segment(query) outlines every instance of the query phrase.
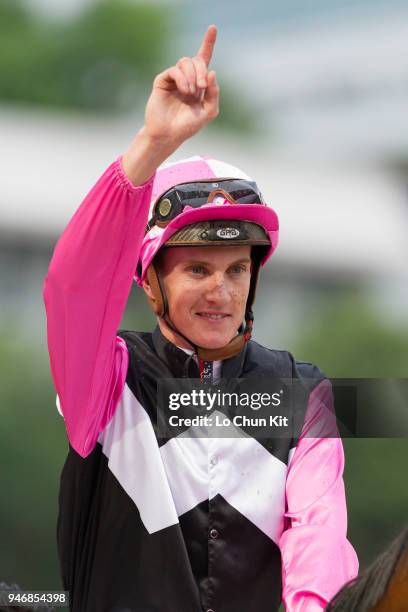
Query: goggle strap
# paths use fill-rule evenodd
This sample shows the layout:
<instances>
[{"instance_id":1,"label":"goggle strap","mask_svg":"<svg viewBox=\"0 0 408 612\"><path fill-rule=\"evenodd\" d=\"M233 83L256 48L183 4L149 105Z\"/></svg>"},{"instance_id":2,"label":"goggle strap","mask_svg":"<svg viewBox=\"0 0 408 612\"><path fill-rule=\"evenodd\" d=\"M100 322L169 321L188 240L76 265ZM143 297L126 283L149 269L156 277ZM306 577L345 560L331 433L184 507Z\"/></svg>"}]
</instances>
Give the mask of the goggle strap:
<instances>
[{"instance_id":1,"label":"goggle strap","mask_svg":"<svg viewBox=\"0 0 408 612\"><path fill-rule=\"evenodd\" d=\"M209 195L207 199L207 204L213 202L215 197L218 195L220 195L232 203L236 203L236 201L231 194L224 190L220 188L217 188L212 191Z\"/></svg>"}]
</instances>

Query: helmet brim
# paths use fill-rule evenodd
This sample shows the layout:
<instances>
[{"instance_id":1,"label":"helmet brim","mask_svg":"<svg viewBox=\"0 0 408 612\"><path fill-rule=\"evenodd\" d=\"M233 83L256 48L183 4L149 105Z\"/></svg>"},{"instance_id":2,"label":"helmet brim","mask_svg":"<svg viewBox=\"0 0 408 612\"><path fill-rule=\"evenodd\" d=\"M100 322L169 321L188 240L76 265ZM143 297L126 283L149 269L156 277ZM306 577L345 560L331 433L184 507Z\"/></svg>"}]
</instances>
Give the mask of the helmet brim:
<instances>
[{"instance_id":1,"label":"helmet brim","mask_svg":"<svg viewBox=\"0 0 408 612\"><path fill-rule=\"evenodd\" d=\"M241 204L215 205L211 203L198 208L186 207L181 214L174 219L164 228L154 226L145 237L139 260L141 264L141 275L136 272L135 280L141 285L149 266L157 253L175 233L185 226L203 221L222 220L236 220L253 222L263 227L269 236L270 246L262 260L262 265L268 260L276 248L278 243L279 223L277 215L273 209L265 205L259 204Z\"/></svg>"}]
</instances>

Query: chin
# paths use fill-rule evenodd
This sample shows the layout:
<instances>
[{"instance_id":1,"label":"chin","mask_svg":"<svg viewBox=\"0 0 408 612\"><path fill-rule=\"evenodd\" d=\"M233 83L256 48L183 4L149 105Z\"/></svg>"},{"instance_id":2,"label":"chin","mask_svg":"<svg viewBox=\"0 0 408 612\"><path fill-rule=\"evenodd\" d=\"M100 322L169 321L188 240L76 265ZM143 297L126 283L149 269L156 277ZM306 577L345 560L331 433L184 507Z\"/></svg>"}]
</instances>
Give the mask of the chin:
<instances>
[{"instance_id":1,"label":"chin","mask_svg":"<svg viewBox=\"0 0 408 612\"><path fill-rule=\"evenodd\" d=\"M196 340L196 345L202 348L207 349L219 349L225 346L228 342L214 340L212 341L211 341L207 339L202 341Z\"/></svg>"},{"instance_id":2,"label":"chin","mask_svg":"<svg viewBox=\"0 0 408 612\"><path fill-rule=\"evenodd\" d=\"M227 345L235 335L235 333L201 333L201 334L190 335L191 340L197 345L203 348L208 349L219 349Z\"/></svg>"}]
</instances>

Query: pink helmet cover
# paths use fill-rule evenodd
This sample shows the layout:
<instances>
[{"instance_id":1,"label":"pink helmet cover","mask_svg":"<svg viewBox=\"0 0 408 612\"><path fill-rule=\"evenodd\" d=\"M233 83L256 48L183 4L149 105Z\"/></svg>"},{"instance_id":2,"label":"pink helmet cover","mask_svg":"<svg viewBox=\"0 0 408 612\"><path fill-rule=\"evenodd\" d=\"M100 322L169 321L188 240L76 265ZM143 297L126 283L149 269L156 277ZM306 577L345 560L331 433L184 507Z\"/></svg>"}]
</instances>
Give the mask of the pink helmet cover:
<instances>
[{"instance_id":1,"label":"pink helmet cover","mask_svg":"<svg viewBox=\"0 0 408 612\"><path fill-rule=\"evenodd\" d=\"M278 242L279 224L277 215L273 209L264 204L231 204L227 202L221 204L210 203L198 208L186 206L181 214L174 219L164 228L155 225L144 237L139 257L141 273L137 270L134 279L141 286L149 266L159 250L173 234L183 227L196 222L223 219L250 221L261 225L269 235L271 246L262 261L262 265L267 261L277 247ZM171 188L180 183L218 178L240 178L252 180L250 177L237 168L221 161L206 157L197 156L178 162L164 165L158 169L154 178L149 218L152 214L153 207L158 198Z\"/></svg>"}]
</instances>

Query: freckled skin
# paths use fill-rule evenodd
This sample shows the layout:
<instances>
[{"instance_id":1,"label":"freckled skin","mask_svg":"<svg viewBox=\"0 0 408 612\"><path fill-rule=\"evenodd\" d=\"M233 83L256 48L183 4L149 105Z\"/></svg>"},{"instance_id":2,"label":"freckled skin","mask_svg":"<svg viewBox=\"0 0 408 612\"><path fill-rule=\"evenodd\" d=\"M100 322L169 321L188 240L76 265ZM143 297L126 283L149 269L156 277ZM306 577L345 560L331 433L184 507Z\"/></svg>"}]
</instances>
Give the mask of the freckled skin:
<instances>
[{"instance_id":1,"label":"freckled skin","mask_svg":"<svg viewBox=\"0 0 408 612\"><path fill-rule=\"evenodd\" d=\"M159 260L159 268L168 300L170 319L181 332L199 346L206 348L220 348L228 344L235 335L244 318L246 303L250 285L251 265L250 253L251 247L247 246L210 247L172 247L165 250ZM176 335L160 317L158 321L163 335L172 342L185 348L191 348L181 336ZM216 313L225 315L222 319L214 320L205 316L206 313ZM148 296L152 297L150 286L146 279L142 285Z\"/></svg>"}]
</instances>

